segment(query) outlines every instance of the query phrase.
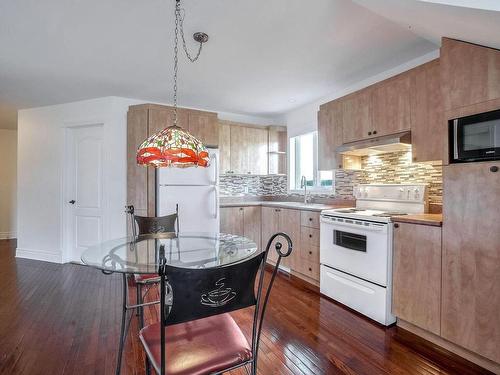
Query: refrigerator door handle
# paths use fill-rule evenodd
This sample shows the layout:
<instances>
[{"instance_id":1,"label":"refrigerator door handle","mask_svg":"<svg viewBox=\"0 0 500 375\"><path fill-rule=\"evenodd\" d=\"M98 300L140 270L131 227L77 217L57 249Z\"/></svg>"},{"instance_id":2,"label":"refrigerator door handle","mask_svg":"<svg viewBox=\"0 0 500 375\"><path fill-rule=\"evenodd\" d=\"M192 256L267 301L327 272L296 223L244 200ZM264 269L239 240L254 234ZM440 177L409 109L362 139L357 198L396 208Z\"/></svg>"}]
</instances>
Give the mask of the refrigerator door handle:
<instances>
[{"instance_id":1,"label":"refrigerator door handle","mask_svg":"<svg viewBox=\"0 0 500 375\"><path fill-rule=\"evenodd\" d=\"M214 174L214 179L213 184L216 185L218 184L218 170L219 170L217 154L213 153L212 156L214 161L214 165L213 167L214 171L213 176Z\"/></svg>"},{"instance_id":2,"label":"refrigerator door handle","mask_svg":"<svg viewBox=\"0 0 500 375\"><path fill-rule=\"evenodd\" d=\"M219 200L217 187L214 187L214 205L215 203L214 212L214 218L217 218L218 216L218 212Z\"/></svg>"}]
</instances>

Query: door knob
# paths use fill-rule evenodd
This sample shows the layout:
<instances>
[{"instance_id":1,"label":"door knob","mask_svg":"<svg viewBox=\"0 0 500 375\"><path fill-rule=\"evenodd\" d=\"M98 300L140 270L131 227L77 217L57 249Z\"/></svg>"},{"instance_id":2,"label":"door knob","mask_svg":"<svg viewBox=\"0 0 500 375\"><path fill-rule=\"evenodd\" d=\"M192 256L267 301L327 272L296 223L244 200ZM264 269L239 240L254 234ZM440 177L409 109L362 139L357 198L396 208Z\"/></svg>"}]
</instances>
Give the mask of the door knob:
<instances>
[{"instance_id":1,"label":"door knob","mask_svg":"<svg viewBox=\"0 0 500 375\"><path fill-rule=\"evenodd\" d=\"M77 202L75 200L71 200L67 203L74 204Z\"/></svg>"}]
</instances>

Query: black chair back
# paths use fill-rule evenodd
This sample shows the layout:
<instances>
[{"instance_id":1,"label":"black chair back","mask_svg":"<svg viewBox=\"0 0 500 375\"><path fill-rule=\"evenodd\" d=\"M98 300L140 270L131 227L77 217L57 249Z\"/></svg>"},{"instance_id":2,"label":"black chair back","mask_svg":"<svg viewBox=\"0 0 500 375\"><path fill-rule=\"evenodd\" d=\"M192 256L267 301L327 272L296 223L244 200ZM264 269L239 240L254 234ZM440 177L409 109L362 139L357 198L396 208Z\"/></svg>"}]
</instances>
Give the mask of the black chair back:
<instances>
[{"instance_id":1,"label":"black chair back","mask_svg":"<svg viewBox=\"0 0 500 375\"><path fill-rule=\"evenodd\" d=\"M134 206L127 206L126 211L131 217L132 234L135 238L138 235L159 233L170 232L179 232L178 205L176 205L176 212L170 215L163 216L159 217L147 217L135 215ZM138 232L136 231L138 226Z\"/></svg>"},{"instance_id":2,"label":"black chair back","mask_svg":"<svg viewBox=\"0 0 500 375\"><path fill-rule=\"evenodd\" d=\"M166 262L164 245L160 246L159 256L160 260L159 274L160 280L161 351L161 375L165 375L165 327L170 325L220 314L248 307L255 306L253 322L252 339L252 360L255 368L262 325L271 290L282 258L290 255L292 251L292 241L288 235L280 232L273 235L269 240L265 250L256 256L244 261L215 269L197 269L187 270L168 266ZM279 254L264 296L262 296L266 261L271 244L279 236L283 237L287 244L287 252L282 251L283 245L279 241L275 243L275 250ZM167 279L169 286L172 290L172 304L167 304ZM260 271L257 289L255 294L255 280L259 271Z\"/></svg>"}]
</instances>

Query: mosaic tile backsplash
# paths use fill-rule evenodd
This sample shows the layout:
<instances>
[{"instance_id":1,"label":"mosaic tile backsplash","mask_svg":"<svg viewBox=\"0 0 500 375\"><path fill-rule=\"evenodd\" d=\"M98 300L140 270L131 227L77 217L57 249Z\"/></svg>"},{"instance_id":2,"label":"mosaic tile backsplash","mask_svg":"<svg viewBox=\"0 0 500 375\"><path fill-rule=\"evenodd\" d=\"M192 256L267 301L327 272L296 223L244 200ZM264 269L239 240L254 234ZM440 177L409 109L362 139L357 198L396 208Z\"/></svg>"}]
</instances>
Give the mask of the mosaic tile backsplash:
<instances>
[{"instance_id":1,"label":"mosaic tile backsplash","mask_svg":"<svg viewBox=\"0 0 500 375\"><path fill-rule=\"evenodd\" d=\"M442 203L442 166L435 166L425 163L411 163L411 152L397 152L363 157L361 161L362 170L335 170L335 191L330 194L313 194L320 198L353 199L353 188L359 184L372 183L427 183L429 187L429 203ZM251 175L220 175L220 189L221 196L236 196L240 195L261 196L278 196L287 195L287 176L283 175L256 176Z\"/></svg>"}]
</instances>

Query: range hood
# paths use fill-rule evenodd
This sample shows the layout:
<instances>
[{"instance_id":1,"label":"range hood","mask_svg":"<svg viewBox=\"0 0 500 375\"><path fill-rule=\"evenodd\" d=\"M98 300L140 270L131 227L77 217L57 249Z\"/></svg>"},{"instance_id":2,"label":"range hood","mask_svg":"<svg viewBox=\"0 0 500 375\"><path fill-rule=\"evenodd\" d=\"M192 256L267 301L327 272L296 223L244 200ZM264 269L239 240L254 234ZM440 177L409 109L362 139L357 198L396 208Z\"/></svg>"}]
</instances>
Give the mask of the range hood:
<instances>
[{"instance_id":1,"label":"range hood","mask_svg":"<svg viewBox=\"0 0 500 375\"><path fill-rule=\"evenodd\" d=\"M336 149L337 152L344 155L359 156L375 155L392 152L407 151L411 150L411 132L405 132L363 140L342 145Z\"/></svg>"}]
</instances>

